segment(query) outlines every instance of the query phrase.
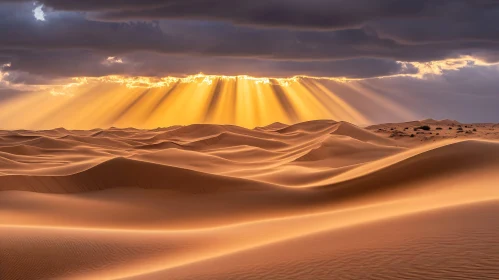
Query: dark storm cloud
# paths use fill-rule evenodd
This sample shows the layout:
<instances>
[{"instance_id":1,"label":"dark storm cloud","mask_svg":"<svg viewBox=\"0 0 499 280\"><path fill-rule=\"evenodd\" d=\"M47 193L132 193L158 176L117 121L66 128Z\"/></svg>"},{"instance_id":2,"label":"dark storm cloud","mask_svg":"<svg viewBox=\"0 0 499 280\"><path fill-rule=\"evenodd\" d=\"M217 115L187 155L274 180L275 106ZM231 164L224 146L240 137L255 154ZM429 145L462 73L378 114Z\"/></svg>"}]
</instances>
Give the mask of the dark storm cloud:
<instances>
[{"instance_id":1,"label":"dark storm cloud","mask_svg":"<svg viewBox=\"0 0 499 280\"><path fill-rule=\"evenodd\" d=\"M96 77L114 74L123 74L127 72L121 64L107 64L103 63L107 57L94 54L88 51L75 50L53 51L48 51L38 50L34 51L22 50L16 50L14 51L0 51L0 54L8 56L9 63L9 67L3 67L3 71L9 74L3 77L4 82L17 85L49 85L67 81L67 78L83 76L92 77Z\"/></svg>"},{"instance_id":2,"label":"dark storm cloud","mask_svg":"<svg viewBox=\"0 0 499 280\"><path fill-rule=\"evenodd\" d=\"M84 1L74 0L39 0L38 2L57 10L91 12L92 17L107 20L154 19L184 19L221 20L235 23L264 26L282 26L303 28L334 29L359 26L367 22L381 19L414 18L427 18L444 16L456 20L468 19L478 16L485 11L489 11L498 8L499 4L497 0L358 0L224 0L109 0L105 1L97 0ZM17 2L7 0L6 2Z\"/></svg>"},{"instance_id":3,"label":"dark storm cloud","mask_svg":"<svg viewBox=\"0 0 499 280\"><path fill-rule=\"evenodd\" d=\"M0 11L0 48L8 49L57 49L80 48L117 53L139 51L150 51L174 54L190 54L210 56L229 56L260 57L278 59L339 59L366 56L395 56L406 53L412 56L418 51L402 52L401 47L389 40L383 40L367 35L361 30L348 30L331 33L278 30L263 30L217 23L167 21L160 24L144 23L108 23L88 21L82 15L62 14L50 18L45 22L39 22L34 19L31 10L27 9L22 13L13 14L8 10Z\"/></svg>"},{"instance_id":4,"label":"dark storm cloud","mask_svg":"<svg viewBox=\"0 0 499 280\"><path fill-rule=\"evenodd\" d=\"M135 0L86 1L52 0L29 1L0 0L0 63L11 62L10 71L20 72L14 81L31 81L25 75L62 76L98 76L112 74L148 75L208 73L266 75L278 76L302 74L320 76L337 76L357 78L389 75L401 73L414 73L415 69L404 69L398 61L432 61L466 55L475 55L488 61L497 61L499 50L498 20L499 0L443 0L437 1L401 0L269 0L265 1L247 0L181 0L171 1ZM43 3L47 21L36 21L31 10ZM122 64L102 64L108 56L119 56L127 62ZM128 22L129 18L142 21Z\"/></svg>"},{"instance_id":5,"label":"dark storm cloud","mask_svg":"<svg viewBox=\"0 0 499 280\"><path fill-rule=\"evenodd\" d=\"M91 49L105 51L131 51L152 46L161 49L168 42L159 28L153 24L143 23L115 23L111 24L88 21L82 16L77 14L58 14L46 22L36 21L29 6L24 5L13 10L0 7L0 49L28 49L32 50L47 49L65 49L72 48ZM169 43L170 49L175 49Z\"/></svg>"},{"instance_id":6,"label":"dark storm cloud","mask_svg":"<svg viewBox=\"0 0 499 280\"><path fill-rule=\"evenodd\" d=\"M441 42L495 42L499 41L499 9L493 9L491 10L484 10L468 17L464 16L456 19L446 17L438 18L391 19L380 20L375 22L368 23L366 28L373 28L379 37L394 40L401 43L408 44L419 44Z\"/></svg>"},{"instance_id":7,"label":"dark storm cloud","mask_svg":"<svg viewBox=\"0 0 499 280\"><path fill-rule=\"evenodd\" d=\"M202 72L207 74L230 75L246 75L276 77L286 77L298 75L336 77L359 78L373 77L400 74L412 74L416 73L417 69L409 69L401 64L392 60L364 58L330 61L282 61L255 59L199 57L193 58L189 56L180 57L176 56L160 56L150 53L142 53L125 56L125 60L134 68L126 71L149 76L181 75L185 73L197 73Z\"/></svg>"},{"instance_id":8,"label":"dark storm cloud","mask_svg":"<svg viewBox=\"0 0 499 280\"><path fill-rule=\"evenodd\" d=\"M408 0L403 2L394 0L363 0L359 1L341 0L310 0L306 1L296 0L207 0L203 1L191 0L141 1L137 0L127 1L79 1L41 0L40 3L57 10L93 12L90 17L106 20L153 19L186 19L221 20L245 24L271 26L285 26L319 28L333 28L358 25L366 20L382 16L404 15L410 15L424 10L427 5L424 1L418 1Z\"/></svg>"},{"instance_id":9,"label":"dark storm cloud","mask_svg":"<svg viewBox=\"0 0 499 280\"><path fill-rule=\"evenodd\" d=\"M118 23L87 21L82 14L64 13L48 15L45 22L36 21L31 12L32 6L28 5L24 10L20 9L15 13L8 9L0 10L0 49L84 49L112 55L140 51L147 51L170 54L252 58L290 60L329 60L353 58L381 58L406 61L424 61L435 60L473 52L499 48L499 42L488 41L484 42L444 42L428 44L402 44L393 39L379 38L376 33L360 29L352 29L326 32L278 29L258 29L250 27L240 27L225 23L177 21Z\"/></svg>"},{"instance_id":10,"label":"dark storm cloud","mask_svg":"<svg viewBox=\"0 0 499 280\"><path fill-rule=\"evenodd\" d=\"M3 68L11 74L3 79L12 83L33 84L44 84L53 79L81 76L96 77L110 75L168 76L180 76L202 72L208 74L231 75L247 75L277 77L285 77L297 75L357 78L364 78L391 75L404 73L409 74L415 73L417 69L410 69L392 60L364 58L356 59L318 62L314 61L284 61L232 58L175 56L152 53L134 53L119 57L123 63L108 63L106 55L87 51L75 50L53 51L35 51L17 50L2 53L9 56L11 62L9 67Z\"/></svg>"}]
</instances>

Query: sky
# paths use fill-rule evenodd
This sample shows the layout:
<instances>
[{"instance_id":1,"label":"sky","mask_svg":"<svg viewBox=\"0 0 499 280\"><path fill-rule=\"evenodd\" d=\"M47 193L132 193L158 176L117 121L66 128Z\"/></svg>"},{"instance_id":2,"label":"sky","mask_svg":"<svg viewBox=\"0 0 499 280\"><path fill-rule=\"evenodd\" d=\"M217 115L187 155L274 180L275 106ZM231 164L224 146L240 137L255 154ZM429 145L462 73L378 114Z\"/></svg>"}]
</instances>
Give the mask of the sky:
<instances>
[{"instance_id":1,"label":"sky","mask_svg":"<svg viewBox=\"0 0 499 280\"><path fill-rule=\"evenodd\" d=\"M117 125L146 128L178 124L203 123L237 124L249 127L263 125L276 121L291 123L319 118L332 118L362 125L427 118L454 119L464 122L499 122L499 0L150 0L42 0L38 1L0 0L0 129L28 128L33 129L66 126L70 128L87 128ZM67 113L58 113L62 108L71 108ZM26 117L26 107L34 112Z\"/></svg>"}]
</instances>

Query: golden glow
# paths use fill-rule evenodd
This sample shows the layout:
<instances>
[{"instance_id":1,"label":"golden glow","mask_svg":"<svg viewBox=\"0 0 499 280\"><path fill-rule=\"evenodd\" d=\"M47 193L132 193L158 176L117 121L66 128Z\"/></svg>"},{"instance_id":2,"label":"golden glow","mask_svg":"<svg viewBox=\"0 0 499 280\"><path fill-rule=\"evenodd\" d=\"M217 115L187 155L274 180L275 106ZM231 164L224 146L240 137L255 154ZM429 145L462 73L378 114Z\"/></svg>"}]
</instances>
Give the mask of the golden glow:
<instances>
[{"instance_id":1,"label":"golden glow","mask_svg":"<svg viewBox=\"0 0 499 280\"><path fill-rule=\"evenodd\" d=\"M248 81L257 84L277 84L283 86L288 86L292 83L298 82L299 78L310 78L305 76L299 76L288 78L260 78L243 75L236 76L210 75L199 74L183 77L165 77L161 78L145 77L129 77L114 75L95 78L84 78L101 82L110 83L117 83L125 86L129 88L153 88L169 86L178 82L181 83L192 83L212 85L214 81ZM325 78L317 78L320 79L327 79Z\"/></svg>"},{"instance_id":2,"label":"golden glow","mask_svg":"<svg viewBox=\"0 0 499 280\"><path fill-rule=\"evenodd\" d=\"M418 118L409 109L364 85L363 79L350 79L342 77L312 77L303 75L286 78L252 77L245 75L233 76L197 74L184 77L131 77L115 75L99 77L78 77L63 81L59 81L59 85L34 85L10 84L8 80L10 64L0 65L0 85L20 90L32 91L0 102L0 129L41 129L59 127L74 129L87 129L112 126L125 127L150 128L198 123L233 124L250 128L267 125L274 122L293 123L317 119L328 119L341 120L363 125L371 124L370 120L355 108L351 102L362 102L380 110L388 111L395 117L406 119ZM408 69L416 68L418 72L414 74L401 74L371 79L380 79L398 76L407 76L419 79L470 66L492 66L498 64L491 64L470 56L464 56L456 58L429 62L398 62ZM329 82L341 83L343 88L348 89L349 95L339 92L334 92L325 85ZM119 57L108 57L103 63L124 63Z\"/></svg>"},{"instance_id":3,"label":"golden glow","mask_svg":"<svg viewBox=\"0 0 499 280\"><path fill-rule=\"evenodd\" d=\"M85 129L114 126L121 127L154 128L175 125L185 125L197 123L233 124L251 128L276 122L291 123L317 119L327 119L344 120L354 123L365 124L369 122L363 115L337 95L321 84L318 78L293 77L284 79L270 78L258 78L247 76L219 76L199 74L182 78L171 77L161 78L110 76L94 78L75 78L69 83L10 99L0 104L0 120L2 128L17 129L15 128L42 129L60 127L75 129Z\"/></svg>"}]
</instances>

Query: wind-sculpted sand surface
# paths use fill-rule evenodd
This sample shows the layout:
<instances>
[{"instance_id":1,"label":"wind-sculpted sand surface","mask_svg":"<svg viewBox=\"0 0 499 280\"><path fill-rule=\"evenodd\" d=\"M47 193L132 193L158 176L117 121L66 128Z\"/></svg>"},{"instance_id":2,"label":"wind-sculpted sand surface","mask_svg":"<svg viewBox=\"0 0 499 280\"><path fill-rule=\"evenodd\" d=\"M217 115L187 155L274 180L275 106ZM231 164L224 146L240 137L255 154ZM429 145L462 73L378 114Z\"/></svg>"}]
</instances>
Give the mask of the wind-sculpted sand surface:
<instances>
[{"instance_id":1,"label":"wind-sculpted sand surface","mask_svg":"<svg viewBox=\"0 0 499 280\"><path fill-rule=\"evenodd\" d=\"M492 124L465 125L452 121L429 120L400 124L377 125L364 129L345 122L322 120L289 125L277 123L252 130L230 125L191 125L148 130L110 128L85 131L58 129L42 131L0 131L0 279L499 279L499 126ZM419 129L427 124L430 130Z\"/></svg>"}]
</instances>

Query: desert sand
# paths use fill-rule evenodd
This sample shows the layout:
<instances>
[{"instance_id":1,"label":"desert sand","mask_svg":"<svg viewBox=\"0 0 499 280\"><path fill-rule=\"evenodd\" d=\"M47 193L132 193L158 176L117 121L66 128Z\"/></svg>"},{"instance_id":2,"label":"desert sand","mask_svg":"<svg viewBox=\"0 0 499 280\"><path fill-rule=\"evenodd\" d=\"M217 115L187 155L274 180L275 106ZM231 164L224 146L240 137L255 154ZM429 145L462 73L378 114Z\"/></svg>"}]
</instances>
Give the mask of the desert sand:
<instances>
[{"instance_id":1,"label":"desert sand","mask_svg":"<svg viewBox=\"0 0 499 280\"><path fill-rule=\"evenodd\" d=\"M79 131L61 128L41 131L0 131L0 279L434 279L499 279L499 124L464 124L450 120L427 120L404 123L383 124L362 128L346 122L318 120L290 125L280 123L249 129L236 126L204 124L142 130L131 128L114 128Z\"/></svg>"}]
</instances>

